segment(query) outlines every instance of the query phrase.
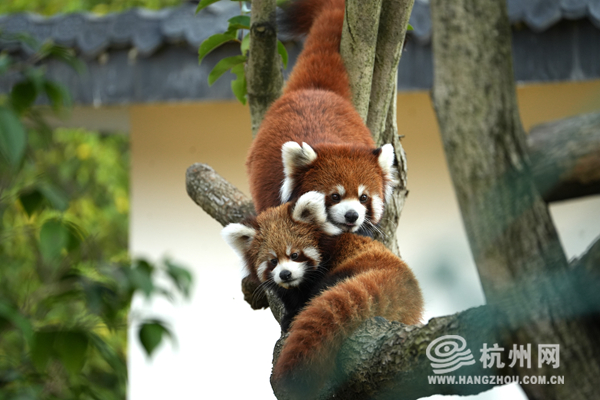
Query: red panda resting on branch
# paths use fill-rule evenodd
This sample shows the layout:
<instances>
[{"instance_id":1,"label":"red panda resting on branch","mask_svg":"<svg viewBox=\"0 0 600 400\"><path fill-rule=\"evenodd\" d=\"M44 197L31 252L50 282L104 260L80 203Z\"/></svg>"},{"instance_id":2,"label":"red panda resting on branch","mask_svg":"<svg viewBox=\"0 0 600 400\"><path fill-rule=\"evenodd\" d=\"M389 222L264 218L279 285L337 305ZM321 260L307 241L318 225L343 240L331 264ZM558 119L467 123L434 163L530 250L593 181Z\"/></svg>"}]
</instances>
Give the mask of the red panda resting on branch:
<instances>
[{"instance_id":1,"label":"red panda resting on branch","mask_svg":"<svg viewBox=\"0 0 600 400\"><path fill-rule=\"evenodd\" d=\"M372 239L350 233L344 233L338 236L330 236L323 230L327 223L325 195L317 192L308 192L300 197L296 203L289 203L270 209L242 223L230 224L223 229L223 237L240 254L251 277L259 283L270 286L285 304L286 316L291 323L288 336L273 370L273 385L284 385L287 391L302 398L319 390L320 386L336 369L335 361L337 353L344 340L367 319L378 316L408 324L418 324L422 318L423 301L418 283L409 267L382 244ZM299 300L301 293L306 296Z\"/></svg>"},{"instance_id":2,"label":"red panda resting on branch","mask_svg":"<svg viewBox=\"0 0 600 400\"><path fill-rule=\"evenodd\" d=\"M246 164L249 177L251 194L258 213L286 202L295 200L308 191L317 191L327 196L328 231L333 232L356 232L360 229L371 231L382 217L385 201L389 199L397 182L393 148L390 143L376 150L371 134L352 104L348 77L339 50L344 14L344 0L301 0L292 3L285 11L284 26L296 34L308 33L303 49L287 83L284 94L268 110L250 149Z\"/></svg>"}]
</instances>

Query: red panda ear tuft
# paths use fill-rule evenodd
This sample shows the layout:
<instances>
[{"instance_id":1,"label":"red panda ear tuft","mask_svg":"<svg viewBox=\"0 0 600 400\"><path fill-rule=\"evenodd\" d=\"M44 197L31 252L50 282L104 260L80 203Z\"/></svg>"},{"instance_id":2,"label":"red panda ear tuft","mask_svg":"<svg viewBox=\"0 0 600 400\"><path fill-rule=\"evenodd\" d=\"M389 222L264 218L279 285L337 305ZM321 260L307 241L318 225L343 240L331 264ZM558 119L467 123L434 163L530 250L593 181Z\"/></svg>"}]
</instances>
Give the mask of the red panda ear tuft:
<instances>
[{"instance_id":1,"label":"red panda ear tuft","mask_svg":"<svg viewBox=\"0 0 600 400\"><path fill-rule=\"evenodd\" d=\"M293 178L294 172L298 169L309 165L316 160L317 156L316 152L307 144L303 142L302 146L296 142L291 141L283 144L282 149L282 158L285 177L280 191L281 201L284 203L289 201L294 188L294 182Z\"/></svg>"},{"instance_id":2,"label":"red panda ear tuft","mask_svg":"<svg viewBox=\"0 0 600 400\"><path fill-rule=\"evenodd\" d=\"M243 224L237 223L232 223L223 228L221 232L221 235L228 244L243 258L245 257L247 252L250 248L253 240L256 235L256 230L253 228Z\"/></svg>"},{"instance_id":3,"label":"red panda ear tuft","mask_svg":"<svg viewBox=\"0 0 600 400\"><path fill-rule=\"evenodd\" d=\"M390 144L386 144L380 148L375 150L374 153L377 157L378 163L382 170L385 182L384 193L386 202L390 202L394 186L395 187L398 183L395 156L394 147Z\"/></svg>"},{"instance_id":4,"label":"red panda ear tuft","mask_svg":"<svg viewBox=\"0 0 600 400\"><path fill-rule=\"evenodd\" d=\"M296 222L300 222L318 225L322 225L326 222L327 218L325 200L325 195L315 191L310 191L301 196L293 207L292 217Z\"/></svg>"},{"instance_id":5,"label":"red panda ear tuft","mask_svg":"<svg viewBox=\"0 0 600 400\"><path fill-rule=\"evenodd\" d=\"M297 222L301 222L316 225L325 233L332 236L341 234L342 230L327 220L327 212L324 194L314 191L309 191L300 197L293 208L292 215L292 219Z\"/></svg>"}]
</instances>

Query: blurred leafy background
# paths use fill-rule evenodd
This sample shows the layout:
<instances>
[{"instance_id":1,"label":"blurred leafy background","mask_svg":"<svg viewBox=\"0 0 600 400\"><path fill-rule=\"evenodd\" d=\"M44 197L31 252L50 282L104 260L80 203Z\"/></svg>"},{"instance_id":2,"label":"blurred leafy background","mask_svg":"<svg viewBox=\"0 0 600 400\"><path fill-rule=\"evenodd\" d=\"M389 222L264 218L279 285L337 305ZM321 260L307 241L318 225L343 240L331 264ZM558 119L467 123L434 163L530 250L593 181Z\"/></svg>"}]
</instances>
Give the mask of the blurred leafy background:
<instances>
[{"instance_id":1,"label":"blurred leafy background","mask_svg":"<svg viewBox=\"0 0 600 400\"><path fill-rule=\"evenodd\" d=\"M50 43L41 44L26 36L7 36L0 33L0 40L25 43L31 51L26 57L18 58L0 52L0 76L18 75L17 83L7 92L0 95L0 399L125 399L127 377L126 359L128 322L139 324L138 337L149 356L164 339L172 334L162 321L129 314L132 298L137 292L146 297L163 296L170 299L189 296L192 277L187 270L167 260L155 264L142 260L130 260L127 250L129 199L129 137L121 134L105 134L74 129L50 129L35 101L46 102L52 112L60 116L67 114L71 103L69 93L62 87L46 78L44 64L50 58L57 59L80 71L83 66L70 50ZM113 10L139 5L157 7L178 3L174 1L40 1L1 2L0 13L26 10L50 14L58 11L93 10L103 5Z\"/></svg>"},{"instance_id":2,"label":"blurred leafy background","mask_svg":"<svg viewBox=\"0 0 600 400\"><path fill-rule=\"evenodd\" d=\"M0 4L0 14L20 12L32 12L44 15L52 15L58 13L66 13L82 11L89 11L98 14L105 14L111 12L116 12L135 7L142 7L152 9L158 9L166 7L175 6L185 2L185 0L3 0Z\"/></svg>"}]
</instances>

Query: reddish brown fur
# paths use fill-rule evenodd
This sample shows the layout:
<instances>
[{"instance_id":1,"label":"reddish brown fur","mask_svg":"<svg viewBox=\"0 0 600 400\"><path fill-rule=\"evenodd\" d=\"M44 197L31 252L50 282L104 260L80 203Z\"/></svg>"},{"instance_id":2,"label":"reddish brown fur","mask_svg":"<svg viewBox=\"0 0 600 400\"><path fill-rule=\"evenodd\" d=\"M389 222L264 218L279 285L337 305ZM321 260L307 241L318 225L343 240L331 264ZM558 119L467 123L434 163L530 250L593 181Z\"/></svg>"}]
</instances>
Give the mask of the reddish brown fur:
<instances>
[{"instance_id":1,"label":"reddish brown fur","mask_svg":"<svg viewBox=\"0 0 600 400\"><path fill-rule=\"evenodd\" d=\"M257 276L257 269L260 263L274 257L270 255L269 250L279 253L285 253L288 245L293 244L293 251L300 250L309 247L318 248L318 244L322 234L316 225L294 221L291 216L292 207L291 202L277 207L267 209L256 217L253 217L244 221L245 225L253 227L257 233L249 249L245 255L245 262L251 278L258 284L264 282L266 278Z\"/></svg>"},{"instance_id":2,"label":"reddish brown fur","mask_svg":"<svg viewBox=\"0 0 600 400\"><path fill-rule=\"evenodd\" d=\"M282 161L282 145L288 141L305 142L312 146L318 155L317 160L310 165L311 176L298 176L294 181L297 185L290 200L296 199L302 194L311 190L324 192L324 188L340 184L350 186L368 183L372 185L371 194L377 194L382 198L386 178L377 162L377 154L372 154L375 147L370 132L350 102L350 92L347 74L339 53L339 46L344 14L344 0L309 0L293 3L292 11L297 30L310 29L304 48L290 77L284 95L271 106L250 149L247 164L251 192L257 212L281 204L280 190L284 177Z\"/></svg>"},{"instance_id":3,"label":"reddish brown fur","mask_svg":"<svg viewBox=\"0 0 600 400\"><path fill-rule=\"evenodd\" d=\"M292 322L289 336L286 341L273 372L274 383L291 378L308 382L314 389L334 368L335 356L343 340L363 322L369 318L377 316L407 324L418 324L422 318L423 302L419 286L412 272L404 262L392 253L382 244L371 239L346 233L334 239L330 247L321 251L330 255L333 260L327 275L336 275L349 276L311 300Z\"/></svg>"}]
</instances>

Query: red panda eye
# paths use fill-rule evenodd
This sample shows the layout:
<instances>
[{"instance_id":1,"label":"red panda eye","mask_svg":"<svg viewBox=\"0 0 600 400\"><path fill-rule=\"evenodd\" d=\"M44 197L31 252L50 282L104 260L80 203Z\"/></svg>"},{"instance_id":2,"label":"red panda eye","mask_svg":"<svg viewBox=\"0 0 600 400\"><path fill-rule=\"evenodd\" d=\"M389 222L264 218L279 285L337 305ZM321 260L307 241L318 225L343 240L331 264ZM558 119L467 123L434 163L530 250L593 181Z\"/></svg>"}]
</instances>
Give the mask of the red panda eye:
<instances>
[{"instance_id":1,"label":"red panda eye","mask_svg":"<svg viewBox=\"0 0 600 400\"><path fill-rule=\"evenodd\" d=\"M367 201L368 197L366 194L362 194L364 195L361 195L359 200L360 200L361 203L365 203Z\"/></svg>"},{"instance_id":2,"label":"red panda eye","mask_svg":"<svg viewBox=\"0 0 600 400\"><path fill-rule=\"evenodd\" d=\"M270 263L274 266L276 266L278 263L278 259L276 258L272 259L271 258Z\"/></svg>"},{"instance_id":3,"label":"red panda eye","mask_svg":"<svg viewBox=\"0 0 600 400\"><path fill-rule=\"evenodd\" d=\"M341 196L339 194L335 193L336 194L332 194L331 197L334 202L339 202L341 200Z\"/></svg>"},{"instance_id":4,"label":"red panda eye","mask_svg":"<svg viewBox=\"0 0 600 400\"><path fill-rule=\"evenodd\" d=\"M291 259L294 260L296 260L298 257L298 253L292 253L291 255Z\"/></svg>"}]
</instances>

